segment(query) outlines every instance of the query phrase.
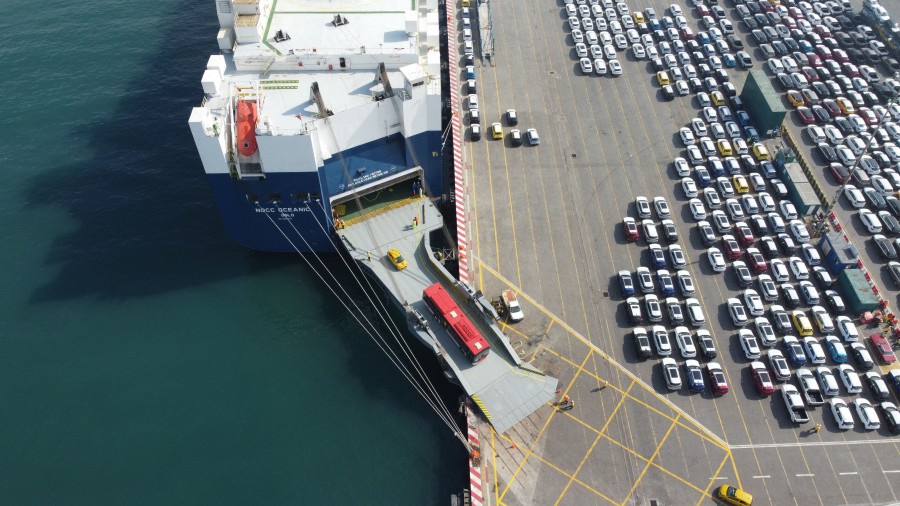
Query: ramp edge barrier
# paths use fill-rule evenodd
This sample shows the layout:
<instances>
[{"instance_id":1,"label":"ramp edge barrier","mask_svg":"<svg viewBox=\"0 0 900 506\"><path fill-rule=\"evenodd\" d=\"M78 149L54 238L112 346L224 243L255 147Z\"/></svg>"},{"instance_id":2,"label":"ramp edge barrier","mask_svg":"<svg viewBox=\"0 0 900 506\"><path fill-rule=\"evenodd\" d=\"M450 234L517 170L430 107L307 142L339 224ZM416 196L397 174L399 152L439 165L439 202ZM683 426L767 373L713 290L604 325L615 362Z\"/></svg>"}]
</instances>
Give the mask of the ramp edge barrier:
<instances>
[{"instance_id":1,"label":"ramp edge barrier","mask_svg":"<svg viewBox=\"0 0 900 506\"><path fill-rule=\"evenodd\" d=\"M476 450L481 454L480 439L477 427L477 420L469 405L465 404L465 410L467 425L468 439L470 450L468 461L469 471L469 486L472 506L481 506L483 503L484 492L483 488L484 482L480 459L476 459L472 453L471 450Z\"/></svg>"},{"instance_id":2,"label":"ramp edge barrier","mask_svg":"<svg viewBox=\"0 0 900 506\"><path fill-rule=\"evenodd\" d=\"M517 366L521 369L541 376L548 376L547 373L542 372L532 367L526 363L523 362Z\"/></svg>"},{"instance_id":3,"label":"ramp edge barrier","mask_svg":"<svg viewBox=\"0 0 900 506\"><path fill-rule=\"evenodd\" d=\"M466 207L467 188L465 178L462 150L458 89L459 88L458 45L451 37L451 33L458 34L458 30L451 31L454 19L455 2L448 2L445 9L447 25L446 35L449 63L449 75L452 136L454 183L455 210L457 229L458 266L459 280L467 284L469 280L468 249L466 226L467 222Z\"/></svg>"},{"instance_id":4,"label":"ramp edge barrier","mask_svg":"<svg viewBox=\"0 0 900 506\"><path fill-rule=\"evenodd\" d=\"M481 399L479 398L477 394L470 395L471 398L479 408L488 421L493 425L494 421L492 416Z\"/></svg>"}]
</instances>

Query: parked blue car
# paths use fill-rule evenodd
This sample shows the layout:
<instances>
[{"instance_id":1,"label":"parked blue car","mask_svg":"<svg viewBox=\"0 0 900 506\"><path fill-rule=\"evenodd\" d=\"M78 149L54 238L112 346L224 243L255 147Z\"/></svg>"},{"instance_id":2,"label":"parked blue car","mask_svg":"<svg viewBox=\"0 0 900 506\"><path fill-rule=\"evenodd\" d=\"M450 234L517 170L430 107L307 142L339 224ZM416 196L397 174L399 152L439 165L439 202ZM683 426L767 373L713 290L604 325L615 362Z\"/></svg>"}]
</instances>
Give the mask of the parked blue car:
<instances>
[{"instance_id":1,"label":"parked blue car","mask_svg":"<svg viewBox=\"0 0 900 506\"><path fill-rule=\"evenodd\" d=\"M664 270L658 270L657 273L657 280L663 294L671 296L675 295L675 290L674 283L668 271Z\"/></svg>"},{"instance_id":2,"label":"parked blue car","mask_svg":"<svg viewBox=\"0 0 900 506\"><path fill-rule=\"evenodd\" d=\"M796 367L801 367L807 364L807 359L803 349L796 337L791 336L787 336L783 339L783 343L786 357L791 366Z\"/></svg>"},{"instance_id":3,"label":"parked blue car","mask_svg":"<svg viewBox=\"0 0 900 506\"><path fill-rule=\"evenodd\" d=\"M705 387L702 371L697 360L687 360L684 365L684 370L690 391L696 393L702 392Z\"/></svg>"},{"instance_id":4,"label":"parked blue car","mask_svg":"<svg viewBox=\"0 0 900 506\"><path fill-rule=\"evenodd\" d=\"M698 186L704 188L709 187L711 183L711 178L709 173L705 167L699 167L699 166L695 168L695 174Z\"/></svg>"},{"instance_id":5,"label":"parked blue car","mask_svg":"<svg viewBox=\"0 0 900 506\"><path fill-rule=\"evenodd\" d=\"M760 138L758 131L752 126L745 126L744 129L746 140L751 143L759 142Z\"/></svg>"},{"instance_id":6,"label":"parked blue car","mask_svg":"<svg viewBox=\"0 0 900 506\"><path fill-rule=\"evenodd\" d=\"M626 270L621 270L623 271L619 271L618 276L620 291L623 297L627 297L634 294L634 285L632 277L630 272Z\"/></svg>"},{"instance_id":7,"label":"parked blue car","mask_svg":"<svg viewBox=\"0 0 900 506\"><path fill-rule=\"evenodd\" d=\"M825 342L828 352L835 363L847 363L847 356L845 348L835 336L827 336Z\"/></svg>"},{"instance_id":8,"label":"parked blue car","mask_svg":"<svg viewBox=\"0 0 900 506\"><path fill-rule=\"evenodd\" d=\"M729 68L736 68L736 60L734 56L729 53L725 53L721 57L724 67Z\"/></svg>"},{"instance_id":9,"label":"parked blue car","mask_svg":"<svg viewBox=\"0 0 900 506\"><path fill-rule=\"evenodd\" d=\"M657 244L651 244L650 246L649 253L651 261L654 267L659 269L666 267L666 260L664 252L661 247Z\"/></svg>"}]
</instances>

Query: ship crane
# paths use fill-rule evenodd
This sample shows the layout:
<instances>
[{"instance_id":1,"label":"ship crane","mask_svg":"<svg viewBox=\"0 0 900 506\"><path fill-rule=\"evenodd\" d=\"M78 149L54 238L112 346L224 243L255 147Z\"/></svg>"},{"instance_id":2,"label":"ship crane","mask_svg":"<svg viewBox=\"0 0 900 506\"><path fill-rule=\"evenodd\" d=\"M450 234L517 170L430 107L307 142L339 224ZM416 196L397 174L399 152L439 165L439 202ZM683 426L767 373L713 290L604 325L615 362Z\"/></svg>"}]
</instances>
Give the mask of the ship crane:
<instances>
[{"instance_id":1,"label":"ship crane","mask_svg":"<svg viewBox=\"0 0 900 506\"><path fill-rule=\"evenodd\" d=\"M385 67L384 62L378 62L378 69L376 75L376 81L382 84L384 89L383 98L390 98L394 96L394 92L386 71Z\"/></svg>"},{"instance_id":2,"label":"ship crane","mask_svg":"<svg viewBox=\"0 0 900 506\"><path fill-rule=\"evenodd\" d=\"M334 115L333 111L326 108L324 101L320 92L318 82L316 81L311 84L310 89L310 100L313 100L316 104L318 111L319 116L323 118Z\"/></svg>"}]
</instances>

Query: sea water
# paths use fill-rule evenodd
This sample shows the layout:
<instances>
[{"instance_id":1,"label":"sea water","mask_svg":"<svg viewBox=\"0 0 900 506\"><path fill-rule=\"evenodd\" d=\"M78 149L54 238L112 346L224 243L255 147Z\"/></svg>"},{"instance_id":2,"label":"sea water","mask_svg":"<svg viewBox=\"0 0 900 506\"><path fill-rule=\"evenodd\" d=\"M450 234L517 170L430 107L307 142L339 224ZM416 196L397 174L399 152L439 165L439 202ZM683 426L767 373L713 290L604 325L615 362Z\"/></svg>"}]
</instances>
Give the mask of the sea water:
<instances>
[{"instance_id":1,"label":"sea water","mask_svg":"<svg viewBox=\"0 0 900 506\"><path fill-rule=\"evenodd\" d=\"M202 100L200 80L208 56L217 51L215 5L212 0L157 0L0 2L0 69L4 113L0 128L0 396L0 504L447 504L449 495L464 488L464 449L298 256L255 253L236 246L225 235L187 125L190 109ZM369 304L334 256L327 265L351 291L344 299ZM419 354L449 404L458 393L441 378L432 356Z\"/></svg>"}]
</instances>

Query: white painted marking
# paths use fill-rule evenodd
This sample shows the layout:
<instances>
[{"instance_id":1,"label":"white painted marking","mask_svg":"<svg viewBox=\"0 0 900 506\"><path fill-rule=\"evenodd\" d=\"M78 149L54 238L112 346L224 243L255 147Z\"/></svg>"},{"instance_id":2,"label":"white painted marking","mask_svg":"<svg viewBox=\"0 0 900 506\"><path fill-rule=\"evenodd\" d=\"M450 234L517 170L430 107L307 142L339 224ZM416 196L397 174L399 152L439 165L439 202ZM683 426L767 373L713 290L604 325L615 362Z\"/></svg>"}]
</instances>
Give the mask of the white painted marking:
<instances>
[{"instance_id":1,"label":"white painted marking","mask_svg":"<svg viewBox=\"0 0 900 506\"><path fill-rule=\"evenodd\" d=\"M810 473L806 473L804 474L797 474L794 476L799 477L812 477L815 475Z\"/></svg>"},{"instance_id":2,"label":"white painted marking","mask_svg":"<svg viewBox=\"0 0 900 506\"><path fill-rule=\"evenodd\" d=\"M776 443L760 444L738 445L730 445L731 450L748 449L790 448L797 447L830 446L872 445L879 444L895 444L896 441L889 439L870 439L872 440L850 441L830 441L814 442L792 443Z\"/></svg>"},{"instance_id":3,"label":"white painted marking","mask_svg":"<svg viewBox=\"0 0 900 506\"><path fill-rule=\"evenodd\" d=\"M716 477L712 479L716 480L726 480L729 478L727 477Z\"/></svg>"},{"instance_id":4,"label":"white painted marking","mask_svg":"<svg viewBox=\"0 0 900 506\"><path fill-rule=\"evenodd\" d=\"M756 479L762 479L769 478L772 476L768 475L757 475L755 476L752 477Z\"/></svg>"},{"instance_id":5,"label":"white painted marking","mask_svg":"<svg viewBox=\"0 0 900 506\"><path fill-rule=\"evenodd\" d=\"M900 470L883 470L883 473L900 473Z\"/></svg>"},{"instance_id":6,"label":"white painted marking","mask_svg":"<svg viewBox=\"0 0 900 506\"><path fill-rule=\"evenodd\" d=\"M840 476L852 475L856 475L859 473L857 472L841 472L837 474L841 475Z\"/></svg>"}]
</instances>

